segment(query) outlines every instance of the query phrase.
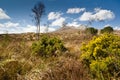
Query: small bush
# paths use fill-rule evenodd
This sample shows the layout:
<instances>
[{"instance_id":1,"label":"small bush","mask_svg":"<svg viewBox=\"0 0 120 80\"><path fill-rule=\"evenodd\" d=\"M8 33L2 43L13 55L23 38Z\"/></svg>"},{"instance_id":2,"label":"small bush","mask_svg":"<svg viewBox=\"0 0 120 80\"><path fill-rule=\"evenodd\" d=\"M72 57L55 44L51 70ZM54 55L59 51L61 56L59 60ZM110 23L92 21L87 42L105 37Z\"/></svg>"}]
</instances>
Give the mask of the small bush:
<instances>
[{"instance_id":1,"label":"small bush","mask_svg":"<svg viewBox=\"0 0 120 80\"><path fill-rule=\"evenodd\" d=\"M106 27L102 29L101 28L101 33L109 33L113 32L113 28L111 26L107 26L109 27Z\"/></svg>"},{"instance_id":2,"label":"small bush","mask_svg":"<svg viewBox=\"0 0 120 80\"><path fill-rule=\"evenodd\" d=\"M112 78L118 78L120 74L120 60L119 62L120 58L120 37L117 36L112 34L104 34L98 37L94 37L87 45L84 44L81 49L82 52L81 57L82 62L90 69L90 73L92 74L92 77L97 79L98 80L108 80L108 79L110 80Z\"/></svg>"},{"instance_id":3,"label":"small bush","mask_svg":"<svg viewBox=\"0 0 120 80\"><path fill-rule=\"evenodd\" d=\"M64 51L66 50L66 49L63 44L61 40L55 37L51 37L51 38L47 36L43 36L40 41L36 42L32 44L32 50L33 52L31 53L39 55L42 57L45 57L58 56Z\"/></svg>"},{"instance_id":4,"label":"small bush","mask_svg":"<svg viewBox=\"0 0 120 80\"><path fill-rule=\"evenodd\" d=\"M88 27L87 29L86 27L86 31L85 29L86 33L90 34L95 35L97 34L98 30L92 27Z\"/></svg>"}]
</instances>

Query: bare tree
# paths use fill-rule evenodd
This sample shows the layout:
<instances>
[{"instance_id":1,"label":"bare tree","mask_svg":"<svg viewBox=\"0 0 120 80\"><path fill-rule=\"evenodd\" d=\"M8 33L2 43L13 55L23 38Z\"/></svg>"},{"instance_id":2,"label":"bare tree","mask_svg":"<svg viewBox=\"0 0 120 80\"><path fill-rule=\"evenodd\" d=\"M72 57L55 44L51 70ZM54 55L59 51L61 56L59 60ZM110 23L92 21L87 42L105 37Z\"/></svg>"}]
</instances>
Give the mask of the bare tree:
<instances>
[{"instance_id":1,"label":"bare tree","mask_svg":"<svg viewBox=\"0 0 120 80\"><path fill-rule=\"evenodd\" d=\"M35 23L37 27L37 34L36 32L37 36L38 41L39 40L40 26L40 21L42 20L40 20L45 11L45 6L42 2L38 2L37 5L36 3L32 9L32 12L35 14L33 15Z\"/></svg>"}]
</instances>

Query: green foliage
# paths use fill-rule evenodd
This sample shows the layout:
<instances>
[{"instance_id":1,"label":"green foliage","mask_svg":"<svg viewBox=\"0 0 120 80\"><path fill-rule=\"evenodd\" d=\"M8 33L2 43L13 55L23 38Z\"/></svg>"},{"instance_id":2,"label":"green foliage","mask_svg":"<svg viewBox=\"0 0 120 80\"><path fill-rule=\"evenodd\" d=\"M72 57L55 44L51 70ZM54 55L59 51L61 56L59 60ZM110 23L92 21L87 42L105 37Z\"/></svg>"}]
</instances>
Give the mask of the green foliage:
<instances>
[{"instance_id":1,"label":"green foliage","mask_svg":"<svg viewBox=\"0 0 120 80\"><path fill-rule=\"evenodd\" d=\"M36 42L32 44L32 48L33 54L36 54L41 56L42 57L46 57L57 56L61 54L61 52L65 51L66 49L63 44L61 40L55 37L51 37L51 38L47 36L43 36L40 41Z\"/></svg>"},{"instance_id":2,"label":"green foliage","mask_svg":"<svg viewBox=\"0 0 120 80\"><path fill-rule=\"evenodd\" d=\"M113 28L111 26L107 26L109 27L106 27L102 29L101 28L101 33L109 33L113 32Z\"/></svg>"},{"instance_id":3,"label":"green foliage","mask_svg":"<svg viewBox=\"0 0 120 80\"><path fill-rule=\"evenodd\" d=\"M98 30L92 27L88 27L87 29L86 27L86 31L85 29L86 33L90 34L95 35L97 34Z\"/></svg>"},{"instance_id":4,"label":"green foliage","mask_svg":"<svg viewBox=\"0 0 120 80\"><path fill-rule=\"evenodd\" d=\"M120 37L117 36L112 34L104 34L98 37L94 37L87 45L85 44L84 43L82 47L81 48L82 53L81 55L81 59L84 64L89 68L91 73L94 78L97 78L97 80L102 80L106 79L106 80L112 77L116 78L117 77L120 75L119 70L120 72L120 60L119 62L120 58Z\"/></svg>"}]
</instances>

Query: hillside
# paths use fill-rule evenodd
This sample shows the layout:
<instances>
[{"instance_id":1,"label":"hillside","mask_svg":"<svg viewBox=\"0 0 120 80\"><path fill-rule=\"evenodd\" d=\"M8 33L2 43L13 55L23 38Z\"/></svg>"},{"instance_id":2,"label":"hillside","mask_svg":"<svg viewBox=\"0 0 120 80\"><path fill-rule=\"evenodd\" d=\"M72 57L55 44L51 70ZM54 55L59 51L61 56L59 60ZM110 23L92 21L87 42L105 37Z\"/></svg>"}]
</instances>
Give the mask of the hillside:
<instances>
[{"instance_id":1,"label":"hillside","mask_svg":"<svg viewBox=\"0 0 120 80\"><path fill-rule=\"evenodd\" d=\"M32 43L36 42L35 37L35 33L31 33L15 34L1 34L0 37L0 54L1 52L0 59L0 80L41 80L91 80L91 78L89 74L88 69L85 68L80 60L80 57L81 53L80 48L83 42L88 43L93 37L93 35L89 34L85 34L87 33L83 30L72 28L63 28L53 32L47 33L43 33L42 32L41 37L46 35L52 37L57 37L61 39L67 49L68 50L61 54L63 54L63 55L56 57L43 58L38 55L33 55L32 52L32 48L31 50ZM119 31L115 31L114 33L118 35L119 35Z\"/></svg>"}]
</instances>

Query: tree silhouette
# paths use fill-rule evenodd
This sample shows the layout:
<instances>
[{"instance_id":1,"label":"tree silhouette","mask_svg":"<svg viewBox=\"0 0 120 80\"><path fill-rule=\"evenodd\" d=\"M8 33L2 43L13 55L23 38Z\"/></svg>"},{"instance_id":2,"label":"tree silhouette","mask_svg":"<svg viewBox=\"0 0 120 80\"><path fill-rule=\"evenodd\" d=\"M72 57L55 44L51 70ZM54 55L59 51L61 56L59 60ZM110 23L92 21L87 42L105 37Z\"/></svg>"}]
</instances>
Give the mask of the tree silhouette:
<instances>
[{"instance_id":1,"label":"tree silhouette","mask_svg":"<svg viewBox=\"0 0 120 80\"><path fill-rule=\"evenodd\" d=\"M37 27L37 34L36 32L37 36L38 41L39 40L40 26L40 20L45 11L45 6L42 2L38 2L37 5L36 3L32 9L33 14L34 13L33 17L36 25Z\"/></svg>"}]
</instances>

